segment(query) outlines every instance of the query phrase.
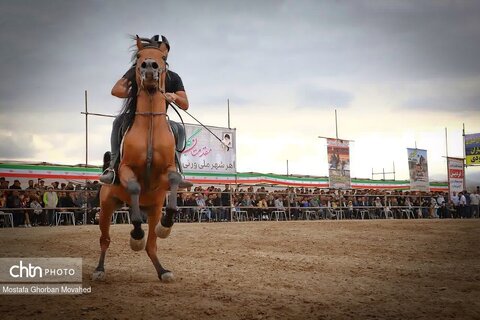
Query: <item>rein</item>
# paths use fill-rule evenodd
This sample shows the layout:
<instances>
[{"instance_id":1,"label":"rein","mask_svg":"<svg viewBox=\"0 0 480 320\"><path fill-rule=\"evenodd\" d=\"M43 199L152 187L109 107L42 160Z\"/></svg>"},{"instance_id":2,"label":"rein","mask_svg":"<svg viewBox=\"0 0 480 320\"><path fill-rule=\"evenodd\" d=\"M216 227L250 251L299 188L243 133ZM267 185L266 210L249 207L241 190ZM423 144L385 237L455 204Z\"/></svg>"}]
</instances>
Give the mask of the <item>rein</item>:
<instances>
[{"instance_id":1,"label":"rein","mask_svg":"<svg viewBox=\"0 0 480 320\"><path fill-rule=\"evenodd\" d=\"M220 138L207 127L192 115L187 111L183 109L174 102L173 101L168 103L172 104L172 107L179 116L182 122L183 127L185 127L185 125L183 121L183 119L177 109L178 108L185 112L188 115L192 118L204 128L217 139L220 143L226 147L228 147ZM166 98L165 92L162 90L160 90L161 94ZM186 142L184 145L184 148L180 151L178 152L184 151L186 147Z\"/></svg>"}]
</instances>

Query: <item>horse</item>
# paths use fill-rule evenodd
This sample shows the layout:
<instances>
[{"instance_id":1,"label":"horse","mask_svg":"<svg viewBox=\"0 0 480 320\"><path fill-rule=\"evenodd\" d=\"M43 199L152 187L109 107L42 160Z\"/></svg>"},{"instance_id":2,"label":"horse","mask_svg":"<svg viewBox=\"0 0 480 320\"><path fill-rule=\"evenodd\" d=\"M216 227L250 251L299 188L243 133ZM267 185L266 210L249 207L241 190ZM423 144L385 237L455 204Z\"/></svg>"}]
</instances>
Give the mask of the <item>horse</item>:
<instances>
[{"instance_id":1,"label":"horse","mask_svg":"<svg viewBox=\"0 0 480 320\"><path fill-rule=\"evenodd\" d=\"M137 87L135 112L131 115L133 122L126 133L123 140L123 152L118 171L120 184L102 185L100 192L100 209L99 226L101 231L100 242L101 253L98 264L92 276L93 280L105 280L105 270L104 266L106 253L110 243L109 229L114 211L124 203L129 203L133 229L130 234L130 246L135 252L145 249L155 268L160 280L164 282L174 281L173 273L162 266L157 256L156 238L166 238L170 234L174 221L174 217L177 212L176 205L176 195L183 177L176 171L175 158L175 140L169 124L166 111L165 84L167 48L165 44L136 36L136 81ZM148 225L148 235L145 241L145 233L142 228L142 218L140 208L146 212ZM168 190L170 190L169 200L163 215L162 210Z\"/></svg>"}]
</instances>

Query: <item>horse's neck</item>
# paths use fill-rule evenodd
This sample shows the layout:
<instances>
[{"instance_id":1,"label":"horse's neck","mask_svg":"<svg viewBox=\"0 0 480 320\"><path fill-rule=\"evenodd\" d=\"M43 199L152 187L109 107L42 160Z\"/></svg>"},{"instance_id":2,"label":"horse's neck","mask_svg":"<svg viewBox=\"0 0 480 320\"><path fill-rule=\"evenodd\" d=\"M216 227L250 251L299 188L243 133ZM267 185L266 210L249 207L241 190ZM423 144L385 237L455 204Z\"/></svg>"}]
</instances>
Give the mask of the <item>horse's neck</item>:
<instances>
[{"instance_id":1,"label":"horse's neck","mask_svg":"<svg viewBox=\"0 0 480 320\"><path fill-rule=\"evenodd\" d=\"M137 97L137 112L145 112L166 113L166 102L162 94L158 91L152 95L150 95L146 92L142 90Z\"/></svg>"}]
</instances>

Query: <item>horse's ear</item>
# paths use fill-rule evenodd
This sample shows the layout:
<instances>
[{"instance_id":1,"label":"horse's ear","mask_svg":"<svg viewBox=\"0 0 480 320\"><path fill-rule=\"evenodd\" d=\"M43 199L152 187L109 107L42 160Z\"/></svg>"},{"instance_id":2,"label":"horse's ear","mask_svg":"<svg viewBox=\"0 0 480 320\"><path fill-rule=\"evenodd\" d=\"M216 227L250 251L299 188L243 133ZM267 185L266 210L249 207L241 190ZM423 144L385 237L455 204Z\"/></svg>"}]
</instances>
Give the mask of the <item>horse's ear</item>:
<instances>
[{"instance_id":1,"label":"horse's ear","mask_svg":"<svg viewBox=\"0 0 480 320\"><path fill-rule=\"evenodd\" d=\"M136 43L138 51L139 51L143 49L143 45L138 35L136 35Z\"/></svg>"},{"instance_id":2,"label":"horse's ear","mask_svg":"<svg viewBox=\"0 0 480 320\"><path fill-rule=\"evenodd\" d=\"M166 44L162 42L159 47L160 50L166 52L168 52L168 48Z\"/></svg>"}]
</instances>

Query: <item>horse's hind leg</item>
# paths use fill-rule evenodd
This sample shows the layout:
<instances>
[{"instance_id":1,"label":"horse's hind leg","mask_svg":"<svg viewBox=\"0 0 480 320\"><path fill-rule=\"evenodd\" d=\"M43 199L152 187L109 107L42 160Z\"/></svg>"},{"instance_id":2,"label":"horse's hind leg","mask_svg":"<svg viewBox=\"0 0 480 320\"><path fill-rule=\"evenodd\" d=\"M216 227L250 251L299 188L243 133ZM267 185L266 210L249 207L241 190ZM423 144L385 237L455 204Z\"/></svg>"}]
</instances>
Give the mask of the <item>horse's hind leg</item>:
<instances>
[{"instance_id":1,"label":"horse's hind leg","mask_svg":"<svg viewBox=\"0 0 480 320\"><path fill-rule=\"evenodd\" d=\"M113 211L115 210L116 202L113 198L109 198L105 200L101 200L101 208L99 216L99 225L101 232L100 242L101 252L99 260L97 267L92 275L92 280L102 281L105 280L105 273L104 264L106 253L110 243L110 238L109 231L112 218ZM102 199L102 192L101 197Z\"/></svg>"},{"instance_id":2,"label":"horse's hind leg","mask_svg":"<svg viewBox=\"0 0 480 320\"><path fill-rule=\"evenodd\" d=\"M156 207L152 207L149 211L148 218L148 223L149 227L146 247L146 251L154 266L157 272L159 279L164 282L170 282L174 280L173 273L170 271L163 268L159 261L157 254L157 246L156 241L157 237L156 235L155 228L159 222L161 214L161 206Z\"/></svg>"},{"instance_id":3,"label":"horse's hind leg","mask_svg":"<svg viewBox=\"0 0 480 320\"><path fill-rule=\"evenodd\" d=\"M130 195L131 197L131 221L134 227L134 228L131 232L130 247L135 251L139 251L145 249L145 241L144 232L141 227L142 219L140 211L139 200L141 188L135 175L131 168L123 164L120 168L120 179L122 184Z\"/></svg>"},{"instance_id":4,"label":"horse's hind leg","mask_svg":"<svg viewBox=\"0 0 480 320\"><path fill-rule=\"evenodd\" d=\"M173 226L174 222L175 215L178 211L176 205L177 194L179 186L182 180L181 176L178 172L174 171L170 171L168 174L168 179L170 186L170 194L168 200L168 204L165 211L165 215L162 216L161 221L157 226L155 231L158 237L163 238L167 238L171 231L171 227Z\"/></svg>"}]
</instances>

